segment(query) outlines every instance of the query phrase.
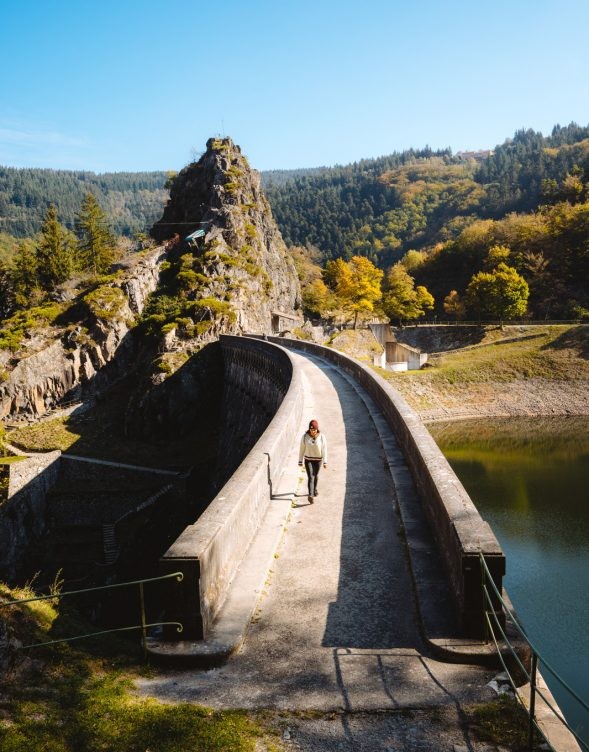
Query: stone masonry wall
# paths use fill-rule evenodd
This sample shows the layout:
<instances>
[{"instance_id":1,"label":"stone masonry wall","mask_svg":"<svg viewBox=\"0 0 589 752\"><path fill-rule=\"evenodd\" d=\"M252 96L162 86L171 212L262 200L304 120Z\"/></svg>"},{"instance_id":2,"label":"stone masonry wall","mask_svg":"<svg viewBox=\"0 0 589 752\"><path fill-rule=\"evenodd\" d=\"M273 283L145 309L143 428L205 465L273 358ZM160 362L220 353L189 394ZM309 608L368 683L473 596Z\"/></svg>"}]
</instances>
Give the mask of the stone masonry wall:
<instances>
[{"instance_id":1,"label":"stone masonry wall","mask_svg":"<svg viewBox=\"0 0 589 752\"><path fill-rule=\"evenodd\" d=\"M10 465L9 495L8 500L0 510L0 577L10 584L15 584L26 567L27 552L32 544L43 536L46 530L47 508L47 494L57 481L59 474L61 452L55 451L41 455L35 455Z\"/></svg>"}]
</instances>

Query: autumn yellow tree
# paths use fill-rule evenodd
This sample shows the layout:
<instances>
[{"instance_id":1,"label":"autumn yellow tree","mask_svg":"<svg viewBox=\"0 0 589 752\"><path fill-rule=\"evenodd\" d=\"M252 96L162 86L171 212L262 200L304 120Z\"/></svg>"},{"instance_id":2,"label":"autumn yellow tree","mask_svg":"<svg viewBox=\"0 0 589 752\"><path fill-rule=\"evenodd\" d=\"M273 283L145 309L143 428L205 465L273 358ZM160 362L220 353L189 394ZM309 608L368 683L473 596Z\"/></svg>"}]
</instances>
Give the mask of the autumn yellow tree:
<instances>
[{"instance_id":1,"label":"autumn yellow tree","mask_svg":"<svg viewBox=\"0 0 589 752\"><path fill-rule=\"evenodd\" d=\"M333 294L324 282L320 279L315 279L303 288L302 293L303 309L313 315L324 317L334 307L334 298Z\"/></svg>"},{"instance_id":2,"label":"autumn yellow tree","mask_svg":"<svg viewBox=\"0 0 589 752\"><path fill-rule=\"evenodd\" d=\"M326 280L334 290L343 309L354 313L354 330L357 326L359 315L373 312L382 297L381 284L384 272L379 269L368 259L362 256L355 256L347 263L340 258L327 262L325 274Z\"/></svg>"},{"instance_id":3,"label":"autumn yellow tree","mask_svg":"<svg viewBox=\"0 0 589 752\"><path fill-rule=\"evenodd\" d=\"M391 319L405 320L418 318L424 315L427 310L431 310L434 305L434 298L424 286L415 286L415 281L405 268L402 263L396 263L388 272L385 280L382 307L386 315Z\"/></svg>"},{"instance_id":4,"label":"autumn yellow tree","mask_svg":"<svg viewBox=\"0 0 589 752\"><path fill-rule=\"evenodd\" d=\"M456 290L452 290L444 299L443 306L445 313L458 319L464 318L465 312L465 306L459 294Z\"/></svg>"},{"instance_id":5,"label":"autumn yellow tree","mask_svg":"<svg viewBox=\"0 0 589 752\"><path fill-rule=\"evenodd\" d=\"M465 302L468 312L484 319L497 319L501 320L517 318L526 314L529 295L529 288L527 282L513 267L501 262L490 272L481 271L473 276L467 288L465 296Z\"/></svg>"},{"instance_id":6,"label":"autumn yellow tree","mask_svg":"<svg viewBox=\"0 0 589 752\"><path fill-rule=\"evenodd\" d=\"M323 269L319 263L320 253L318 249L311 247L294 246L289 249L294 262L298 277L300 282L303 307L304 312L312 316L325 317L337 306L334 300L334 294L325 283Z\"/></svg>"}]
</instances>

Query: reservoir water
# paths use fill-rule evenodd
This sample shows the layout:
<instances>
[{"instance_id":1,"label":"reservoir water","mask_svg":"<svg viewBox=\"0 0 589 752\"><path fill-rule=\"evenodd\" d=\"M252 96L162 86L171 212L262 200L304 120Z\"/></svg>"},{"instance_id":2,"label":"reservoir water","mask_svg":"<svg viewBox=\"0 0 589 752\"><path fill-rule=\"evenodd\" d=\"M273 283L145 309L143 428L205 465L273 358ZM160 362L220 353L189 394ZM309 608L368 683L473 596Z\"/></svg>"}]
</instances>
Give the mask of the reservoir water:
<instances>
[{"instance_id":1,"label":"reservoir water","mask_svg":"<svg viewBox=\"0 0 589 752\"><path fill-rule=\"evenodd\" d=\"M492 527L506 555L507 571L504 584L527 634L537 650L570 686L589 704L589 417L567 417L559 418L473 420L427 425L430 431L483 516ZM542 672L568 721L589 746L589 713L581 707L541 668Z\"/></svg>"}]
</instances>

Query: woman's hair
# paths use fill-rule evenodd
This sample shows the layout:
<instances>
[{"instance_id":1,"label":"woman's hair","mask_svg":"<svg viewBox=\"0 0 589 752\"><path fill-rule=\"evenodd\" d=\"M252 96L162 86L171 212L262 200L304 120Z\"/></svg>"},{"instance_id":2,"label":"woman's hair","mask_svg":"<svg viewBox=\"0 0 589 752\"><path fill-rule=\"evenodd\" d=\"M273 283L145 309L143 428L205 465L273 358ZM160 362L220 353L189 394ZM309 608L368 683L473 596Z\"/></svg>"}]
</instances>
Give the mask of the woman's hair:
<instances>
[{"instance_id":1,"label":"woman's hair","mask_svg":"<svg viewBox=\"0 0 589 752\"><path fill-rule=\"evenodd\" d=\"M319 427L318 422L316 419L312 419L309 424L309 426L308 430L312 429L313 428L317 430L318 433L319 431Z\"/></svg>"}]
</instances>

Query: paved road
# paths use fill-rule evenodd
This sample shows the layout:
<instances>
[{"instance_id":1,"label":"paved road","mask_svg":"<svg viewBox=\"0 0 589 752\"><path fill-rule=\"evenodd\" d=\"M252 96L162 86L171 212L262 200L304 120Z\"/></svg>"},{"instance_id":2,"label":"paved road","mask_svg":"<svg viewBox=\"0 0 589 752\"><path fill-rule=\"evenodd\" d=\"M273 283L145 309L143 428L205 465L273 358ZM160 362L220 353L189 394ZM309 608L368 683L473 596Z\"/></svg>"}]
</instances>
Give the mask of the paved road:
<instances>
[{"instance_id":1,"label":"paved road","mask_svg":"<svg viewBox=\"0 0 589 752\"><path fill-rule=\"evenodd\" d=\"M352 383L330 363L309 356L292 353L303 369L306 395L303 431L310 418L316 418L329 443L329 466L319 476L319 496L313 505L307 503L304 473L291 470L285 474L278 494L294 490L287 484L298 483L295 505L273 568L243 648L221 668L205 671L194 670L169 671L139 682L139 691L171 701L193 701L217 708L238 707L330 711L389 710L451 705L458 711L463 703L492 698L486 684L496 672L478 667L443 663L432 657L420 637L415 604L399 521L395 507L395 493L375 426ZM292 468L296 468L299 436L293 436Z\"/></svg>"}]
</instances>

